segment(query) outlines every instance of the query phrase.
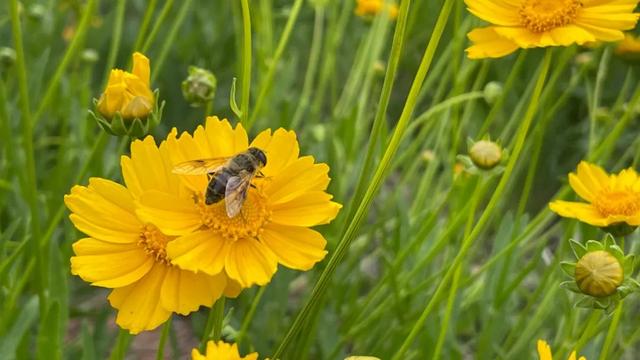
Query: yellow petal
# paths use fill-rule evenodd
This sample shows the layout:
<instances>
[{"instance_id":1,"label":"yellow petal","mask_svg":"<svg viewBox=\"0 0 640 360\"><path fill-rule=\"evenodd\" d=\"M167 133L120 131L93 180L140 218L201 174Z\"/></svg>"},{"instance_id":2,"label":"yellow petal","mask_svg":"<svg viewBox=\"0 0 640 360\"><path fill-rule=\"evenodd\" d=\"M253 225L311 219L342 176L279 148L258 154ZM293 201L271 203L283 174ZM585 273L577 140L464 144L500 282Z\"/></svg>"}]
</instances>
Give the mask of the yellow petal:
<instances>
[{"instance_id":1,"label":"yellow petal","mask_svg":"<svg viewBox=\"0 0 640 360\"><path fill-rule=\"evenodd\" d=\"M263 132L252 142L250 146L254 146L259 148L265 152L267 159L267 164L261 171L267 176L274 176L280 173L285 166L298 159L299 153L299 146L297 141L295 132L285 130L281 128L274 132L269 140L267 132Z\"/></svg>"},{"instance_id":2,"label":"yellow petal","mask_svg":"<svg viewBox=\"0 0 640 360\"><path fill-rule=\"evenodd\" d=\"M583 203L556 200L550 203L549 204L550 209L559 215L565 217L574 218L591 225L602 227L607 226L616 221L614 220L616 219L603 217L592 205Z\"/></svg>"},{"instance_id":3,"label":"yellow petal","mask_svg":"<svg viewBox=\"0 0 640 360\"><path fill-rule=\"evenodd\" d=\"M155 264L148 274L135 283L125 287L114 289L111 293L108 298L112 306L119 310L117 315L116 322L122 328L127 329L133 334L148 330L152 330L167 320L171 313L163 308L161 304L161 287L167 270L167 266L162 264Z\"/></svg>"},{"instance_id":4,"label":"yellow petal","mask_svg":"<svg viewBox=\"0 0 640 360\"><path fill-rule=\"evenodd\" d=\"M325 249L326 245L326 241L320 233L311 229L304 227L298 227L270 224L265 228L261 238L262 242L277 256L278 262L290 268L298 270L310 270L315 264L323 259L327 253Z\"/></svg>"},{"instance_id":5,"label":"yellow petal","mask_svg":"<svg viewBox=\"0 0 640 360\"><path fill-rule=\"evenodd\" d=\"M268 283L277 269L277 260L274 254L263 244L253 239L238 239L231 244L225 263L225 269L228 276L239 283L243 287L249 287L255 284L263 286Z\"/></svg>"},{"instance_id":6,"label":"yellow petal","mask_svg":"<svg viewBox=\"0 0 640 360\"><path fill-rule=\"evenodd\" d=\"M76 256L70 258L72 274L80 276L85 281L92 283L92 285L110 288L114 288L126 286L135 282L148 273L154 263L153 258L147 255L143 249L135 244L116 244L97 240L89 238L86 238L73 243L73 249Z\"/></svg>"},{"instance_id":7,"label":"yellow petal","mask_svg":"<svg viewBox=\"0 0 640 360\"><path fill-rule=\"evenodd\" d=\"M312 156L304 156L292 162L273 177L267 178L264 182L265 185L263 189L268 198L270 203L275 204L288 201L309 191L321 191L325 190L329 183L330 179L328 176L329 168L326 164L315 164Z\"/></svg>"},{"instance_id":8,"label":"yellow petal","mask_svg":"<svg viewBox=\"0 0 640 360\"><path fill-rule=\"evenodd\" d=\"M582 198L587 201L592 202L595 198L594 194L591 189L590 189L583 183L579 177L572 173L569 173L569 182L572 189Z\"/></svg>"},{"instance_id":9,"label":"yellow petal","mask_svg":"<svg viewBox=\"0 0 640 360\"><path fill-rule=\"evenodd\" d=\"M503 57L512 53L518 49L518 45L514 42L499 35L495 31L491 26L486 28L480 28L472 30L468 35L469 39L473 42L472 46L466 49L467 54L470 59L493 58Z\"/></svg>"},{"instance_id":10,"label":"yellow petal","mask_svg":"<svg viewBox=\"0 0 640 360\"><path fill-rule=\"evenodd\" d=\"M226 287L225 288L223 293L225 297L231 298L235 298L240 294L242 290L242 286L237 282L227 277ZM225 272L225 276L227 276L226 274Z\"/></svg>"},{"instance_id":11,"label":"yellow petal","mask_svg":"<svg viewBox=\"0 0 640 360\"><path fill-rule=\"evenodd\" d=\"M192 199L184 198L180 198L175 195L153 190L144 192L140 197L137 214L141 219L157 226L164 234L177 236L190 233L197 229L202 225L200 215Z\"/></svg>"},{"instance_id":12,"label":"yellow petal","mask_svg":"<svg viewBox=\"0 0 640 360\"><path fill-rule=\"evenodd\" d=\"M148 58L139 52L135 52L133 55L133 66L132 73L138 77L148 88L150 84L150 63Z\"/></svg>"},{"instance_id":13,"label":"yellow petal","mask_svg":"<svg viewBox=\"0 0 640 360\"><path fill-rule=\"evenodd\" d=\"M546 341L542 340L538 340L537 343L537 347L539 358L539 360L552 360L552 356L550 347Z\"/></svg>"},{"instance_id":14,"label":"yellow petal","mask_svg":"<svg viewBox=\"0 0 640 360\"><path fill-rule=\"evenodd\" d=\"M184 315L196 310L202 305L210 307L221 296L226 284L226 276L222 274L211 276L201 273L196 274L190 271L182 270L176 267L170 267L167 272L162 285L161 292L162 305L166 310Z\"/></svg>"},{"instance_id":15,"label":"yellow petal","mask_svg":"<svg viewBox=\"0 0 640 360\"><path fill-rule=\"evenodd\" d=\"M518 11L519 10L518 6L510 4L508 1L496 0L464 0L467 6L469 11L476 16L486 21L496 25L509 26L518 26L520 23L520 19Z\"/></svg>"},{"instance_id":16,"label":"yellow petal","mask_svg":"<svg viewBox=\"0 0 640 360\"><path fill-rule=\"evenodd\" d=\"M138 198L144 191L155 190L171 193L177 192L180 184L180 178L172 172L173 165L169 157L166 147L159 149L152 136L148 136L143 140L136 140L131 143L131 157L125 156L121 156L121 164L124 180L127 187L134 197Z\"/></svg>"},{"instance_id":17,"label":"yellow petal","mask_svg":"<svg viewBox=\"0 0 640 360\"><path fill-rule=\"evenodd\" d=\"M272 211L272 221L279 224L297 226L313 226L327 223L334 219L341 207L341 205L331 201L332 196L322 191L311 191L284 203L275 204L271 207Z\"/></svg>"},{"instance_id":18,"label":"yellow petal","mask_svg":"<svg viewBox=\"0 0 640 360\"><path fill-rule=\"evenodd\" d=\"M215 275L222 272L229 249L229 242L225 240L212 231L198 231L178 238L172 241L167 244L167 253L173 264L178 266L182 269L196 272L200 271L210 275Z\"/></svg>"},{"instance_id":19,"label":"yellow petal","mask_svg":"<svg viewBox=\"0 0 640 360\"><path fill-rule=\"evenodd\" d=\"M584 161L581 161L577 168L577 176L581 181L592 193L596 193L600 191L609 184L609 177L605 171L600 167L594 164L589 163Z\"/></svg>"},{"instance_id":20,"label":"yellow petal","mask_svg":"<svg viewBox=\"0 0 640 360\"><path fill-rule=\"evenodd\" d=\"M248 136L242 125L238 123L235 128L232 128L228 120L224 119L221 120L217 117L211 116L206 119L204 134L198 134L194 133L194 139L198 142L207 144L210 151L210 157L230 156L246 150L248 147Z\"/></svg>"}]
</instances>

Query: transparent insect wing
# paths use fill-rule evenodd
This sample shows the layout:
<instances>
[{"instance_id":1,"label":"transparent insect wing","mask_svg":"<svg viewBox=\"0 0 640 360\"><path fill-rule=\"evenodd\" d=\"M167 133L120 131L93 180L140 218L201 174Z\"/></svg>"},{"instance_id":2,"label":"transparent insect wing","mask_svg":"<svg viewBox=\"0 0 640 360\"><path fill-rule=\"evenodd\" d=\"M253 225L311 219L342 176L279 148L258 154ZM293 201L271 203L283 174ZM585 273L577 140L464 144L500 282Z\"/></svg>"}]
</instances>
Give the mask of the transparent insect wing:
<instances>
[{"instance_id":1,"label":"transparent insect wing","mask_svg":"<svg viewBox=\"0 0 640 360\"><path fill-rule=\"evenodd\" d=\"M240 211L246 198L247 192L254 174L244 171L237 176L234 176L228 179L225 190L225 205L227 214L229 218L235 217Z\"/></svg>"},{"instance_id":2,"label":"transparent insect wing","mask_svg":"<svg viewBox=\"0 0 640 360\"><path fill-rule=\"evenodd\" d=\"M172 172L176 174L193 175L203 175L216 172L227 163L230 158L228 157L221 157L219 158L199 159L182 162L177 164L173 167Z\"/></svg>"}]
</instances>

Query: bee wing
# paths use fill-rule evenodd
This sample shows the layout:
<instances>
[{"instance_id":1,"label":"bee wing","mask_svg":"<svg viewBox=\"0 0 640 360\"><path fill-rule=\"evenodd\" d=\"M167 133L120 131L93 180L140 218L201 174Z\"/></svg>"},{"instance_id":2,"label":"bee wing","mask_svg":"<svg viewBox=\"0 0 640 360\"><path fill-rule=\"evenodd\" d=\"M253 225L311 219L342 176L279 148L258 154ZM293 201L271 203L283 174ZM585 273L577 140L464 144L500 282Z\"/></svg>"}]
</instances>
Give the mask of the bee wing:
<instances>
[{"instance_id":1,"label":"bee wing","mask_svg":"<svg viewBox=\"0 0 640 360\"><path fill-rule=\"evenodd\" d=\"M203 175L216 172L219 168L223 166L229 159L229 157L217 157L219 158L199 159L182 162L177 164L173 166L172 172L176 174L195 175Z\"/></svg>"},{"instance_id":2,"label":"bee wing","mask_svg":"<svg viewBox=\"0 0 640 360\"><path fill-rule=\"evenodd\" d=\"M245 171L243 171L237 176L229 177L225 190L225 201L226 211L229 218L233 218L239 213L246 198L247 191L253 177L253 173Z\"/></svg>"}]
</instances>

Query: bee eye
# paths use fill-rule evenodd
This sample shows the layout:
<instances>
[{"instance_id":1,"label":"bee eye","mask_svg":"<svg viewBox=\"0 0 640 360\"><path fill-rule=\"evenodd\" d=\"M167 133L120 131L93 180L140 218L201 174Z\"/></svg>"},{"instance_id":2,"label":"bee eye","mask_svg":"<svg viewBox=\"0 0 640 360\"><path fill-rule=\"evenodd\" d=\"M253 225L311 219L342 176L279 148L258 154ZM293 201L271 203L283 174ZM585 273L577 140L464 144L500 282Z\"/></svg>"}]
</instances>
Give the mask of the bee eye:
<instances>
[{"instance_id":1,"label":"bee eye","mask_svg":"<svg viewBox=\"0 0 640 360\"><path fill-rule=\"evenodd\" d=\"M264 152L260 151L259 154L259 159L263 164L263 166L266 166L267 162L266 155L265 156Z\"/></svg>"}]
</instances>

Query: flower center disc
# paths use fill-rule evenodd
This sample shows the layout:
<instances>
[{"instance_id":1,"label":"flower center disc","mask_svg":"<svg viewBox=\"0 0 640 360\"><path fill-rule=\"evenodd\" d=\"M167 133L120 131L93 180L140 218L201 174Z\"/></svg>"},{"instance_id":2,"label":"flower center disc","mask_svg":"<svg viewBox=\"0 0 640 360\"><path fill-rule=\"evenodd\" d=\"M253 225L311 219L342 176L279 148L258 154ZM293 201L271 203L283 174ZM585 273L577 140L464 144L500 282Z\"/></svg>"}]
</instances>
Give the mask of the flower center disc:
<instances>
[{"instance_id":1,"label":"flower center disc","mask_svg":"<svg viewBox=\"0 0 640 360\"><path fill-rule=\"evenodd\" d=\"M236 240L240 238L257 238L262 231L263 226L270 220L270 211L267 209L265 197L256 189L250 188L241 210L239 214L230 219L227 214L225 200L207 206L201 193L197 195L197 205L200 211L203 225L221 234L224 238L229 239Z\"/></svg>"},{"instance_id":2,"label":"flower center disc","mask_svg":"<svg viewBox=\"0 0 640 360\"><path fill-rule=\"evenodd\" d=\"M156 261L165 263L169 266L170 262L166 253L166 246L169 240L169 238L163 234L153 225L148 224L143 226L138 243L138 245L142 246L148 254L154 257Z\"/></svg>"},{"instance_id":3,"label":"flower center disc","mask_svg":"<svg viewBox=\"0 0 640 360\"><path fill-rule=\"evenodd\" d=\"M527 0L522 5L519 11L521 24L529 30L535 33L542 33L558 27L564 26L573 22L577 15L578 11L583 5L579 0Z\"/></svg>"},{"instance_id":4,"label":"flower center disc","mask_svg":"<svg viewBox=\"0 0 640 360\"><path fill-rule=\"evenodd\" d=\"M630 191L610 191L604 190L595 198L594 205L599 212L604 216L615 215L633 215L640 210L640 194Z\"/></svg>"}]
</instances>

